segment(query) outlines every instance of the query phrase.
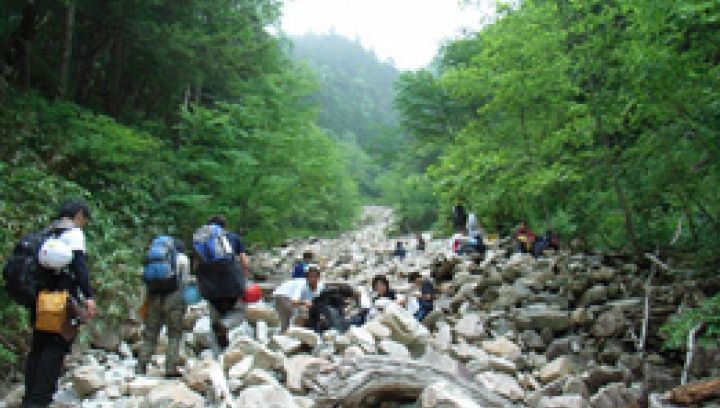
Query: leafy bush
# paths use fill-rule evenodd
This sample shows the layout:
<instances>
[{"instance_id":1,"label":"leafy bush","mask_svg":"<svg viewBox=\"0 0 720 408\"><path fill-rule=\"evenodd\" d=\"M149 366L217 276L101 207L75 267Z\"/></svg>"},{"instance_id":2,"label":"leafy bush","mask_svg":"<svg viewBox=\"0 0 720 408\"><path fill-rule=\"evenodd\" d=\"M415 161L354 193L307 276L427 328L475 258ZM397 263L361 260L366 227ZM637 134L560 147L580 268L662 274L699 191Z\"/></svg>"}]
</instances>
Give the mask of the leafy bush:
<instances>
[{"instance_id":1,"label":"leafy bush","mask_svg":"<svg viewBox=\"0 0 720 408\"><path fill-rule=\"evenodd\" d=\"M707 347L716 347L720 346L720 292L713 297L702 300L697 307L686 309L670 318L668 322L661 327L660 332L665 338L664 346L667 348L682 348L686 346L689 333L696 325L700 324L704 325L703 329L700 333L698 340L699 345Z\"/></svg>"}]
</instances>

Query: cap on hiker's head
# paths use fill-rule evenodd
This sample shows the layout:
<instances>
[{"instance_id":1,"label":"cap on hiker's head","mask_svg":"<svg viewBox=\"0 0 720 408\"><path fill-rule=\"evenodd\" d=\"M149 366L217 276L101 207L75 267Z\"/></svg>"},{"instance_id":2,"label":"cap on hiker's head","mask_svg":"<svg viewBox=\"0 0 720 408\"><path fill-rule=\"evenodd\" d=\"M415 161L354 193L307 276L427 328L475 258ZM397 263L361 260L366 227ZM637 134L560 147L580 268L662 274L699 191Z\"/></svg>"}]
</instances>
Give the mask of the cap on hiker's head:
<instances>
[{"instance_id":1,"label":"cap on hiker's head","mask_svg":"<svg viewBox=\"0 0 720 408\"><path fill-rule=\"evenodd\" d=\"M307 272L315 272L319 273L320 271L320 269L318 265L313 263L307 266Z\"/></svg>"}]
</instances>

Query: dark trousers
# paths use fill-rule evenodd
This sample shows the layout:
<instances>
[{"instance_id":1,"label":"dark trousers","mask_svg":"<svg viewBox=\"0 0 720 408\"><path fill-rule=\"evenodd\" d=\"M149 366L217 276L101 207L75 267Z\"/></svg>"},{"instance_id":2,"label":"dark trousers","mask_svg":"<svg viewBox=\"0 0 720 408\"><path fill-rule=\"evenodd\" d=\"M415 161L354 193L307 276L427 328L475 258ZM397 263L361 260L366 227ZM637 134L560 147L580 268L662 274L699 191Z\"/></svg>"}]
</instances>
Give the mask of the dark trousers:
<instances>
[{"instance_id":1,"label":"dark trousers","mask_svg":"<svg viewBox=\"0 0 720 408\"><path fill-rule=\"evenodd\" d=\"M57 388L65 357L70 351L72 343L65 340L58 334L33 330L32 346L26 360L25 385L25 396L23 401L24 405L35 405L44 406L50 404Z\"/></svg>"}]
</instances>

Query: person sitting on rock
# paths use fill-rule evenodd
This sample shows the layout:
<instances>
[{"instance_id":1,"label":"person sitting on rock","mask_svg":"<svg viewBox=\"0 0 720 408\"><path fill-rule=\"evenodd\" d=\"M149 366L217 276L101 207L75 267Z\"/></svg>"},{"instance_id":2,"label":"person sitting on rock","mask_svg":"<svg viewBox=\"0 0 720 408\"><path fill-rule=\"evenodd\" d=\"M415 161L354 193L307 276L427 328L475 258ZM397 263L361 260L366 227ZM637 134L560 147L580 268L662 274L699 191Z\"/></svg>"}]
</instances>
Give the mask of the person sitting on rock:
<instances>
[{"instance_id":1,"label":"person sitting on rock","mask_svg":"<svg viewBox=\"0 0 720 408\"><path fill-rule=\"evenodd\" d=\"M545 249L552 249L557 251L559 248L559 240L557 234L551 229L547 229L544 235L537 241L533 250L535 257L542 255Z\"/></svg>"},{"instance_id":2,"label":"person sitting on rock","mask_svg":"<svg viewBox=\"0 0 720 408\"><path fill-rule=\"evenodd\" d=\"M431 280L427 278L423 278L419 272L412 272L408 277L408 281L411 285L410 292L408 298L408 309L418 321L421 321L433 310L434 304L435 289Z\"/></svg>"},{"instance_id":3,"label":"person sitting on rock","mask_svg":"<svg viewBox=\"0 0 720 408\"><path fill-rule=\"evenodd\" d=\"M398 299L397 293L391 289L387 277L383 275L376 275L372 281L373 294L371 302L371 307L368 313L368 319L372 318L384 310L385 306L390 302L396 302Z\"/></svg>"},{"instance_id":4,"label":"person sitting on rock","mask_svg":"<svg viewBox=\"0 0 720 408\"><path fill-rule=\"evenodd\" d=\"M308 311L312 304L312 300L320 294L324 288L324 284L320 280L321 273L319 267L315 264L309 264L307 269L305 278L298 278L289 280L277 287L273 293L275 307L279 317L281 332L285 332L290 325L290 321L294 314L294 309L299 308L295 322L296 325L303 326L307 317Z\"/></svg>"},{"instance_id":5,"label":"person sitting on rock","mask_svg":"<svg viewBox=\"0 0 720 408\"><path fill-rule=\"evenodd\" d=\"M401 241L397 241L396 243L396 247L393 253L393 256L399 258L404 259L406 255L406 251Z\"/></svg>"},{"instance_id":6,"label":"person sitting on rock","mask_svg":"<svg viewBox=\"0 0 720 408\"><path fill-rule=\"evenodd\" d=\"M516 244L516 248L518 252L523 253L533 253L533 247L536 239L535 235L529 227L527 227L526 222L522 221L519 225L517 229L515 234Z\"/></svg>"}]
</instances>

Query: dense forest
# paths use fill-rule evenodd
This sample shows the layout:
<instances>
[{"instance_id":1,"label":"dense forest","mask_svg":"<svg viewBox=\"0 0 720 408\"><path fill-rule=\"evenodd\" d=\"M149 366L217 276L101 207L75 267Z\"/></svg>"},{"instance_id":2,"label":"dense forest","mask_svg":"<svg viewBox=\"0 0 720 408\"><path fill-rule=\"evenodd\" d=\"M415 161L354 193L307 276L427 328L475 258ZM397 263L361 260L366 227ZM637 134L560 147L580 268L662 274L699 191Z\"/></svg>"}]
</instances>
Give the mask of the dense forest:
<instances>
[{"instance_id":1,"label":"dense forest","mask_svg":"<svg viewBox=\"0 0 720 408\"><path fill-rule=\"evenodd\" d=\"M363 200L394 205L403 231L443 226L451 204L464 199L488 230L506 230L523 218L538 232L552 226L564 242L579 239L579 248L620 252L637 259L652 250L708 275L716 274L720 239L720 105L720 6L716 1L686 0L553 1L525 0L518 7L501 6L493 24L443 46L430 68L401 74L352 41L331 34L291 39L277 33L282 2L274 0L105 0L5 0L0 5L0 256L3 260L19 236L50 222L58 203L70 196L84 196L93 206L93 219L87 230L92 251L91 266L105 321L110 323L137 301L138 267L146 240L162 231L186 238L211 213L225 213L251 245L265 245L308 234L332 234L350 227ZM0 361L11 360L22 347L23 337L6 335L27 329L27 316L0 293Z\"/></svg>"}]
</instances>

